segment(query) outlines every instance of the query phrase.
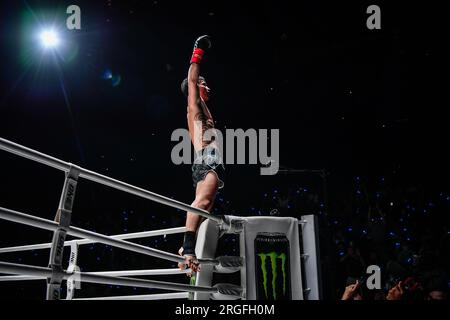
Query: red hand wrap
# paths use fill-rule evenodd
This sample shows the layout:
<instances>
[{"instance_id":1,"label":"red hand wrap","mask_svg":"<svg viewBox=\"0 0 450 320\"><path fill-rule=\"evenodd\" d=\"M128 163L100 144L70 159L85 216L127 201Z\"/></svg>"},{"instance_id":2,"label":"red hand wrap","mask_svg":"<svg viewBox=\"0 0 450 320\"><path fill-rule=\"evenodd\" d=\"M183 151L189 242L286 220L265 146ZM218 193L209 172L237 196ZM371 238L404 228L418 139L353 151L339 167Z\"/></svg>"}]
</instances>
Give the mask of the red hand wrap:
<instances>
[{"instance_id":1,"label":"red hand wrap","mask_svg":"<svg viewBox=\"0 0 450 320\"><path fill-rule=\"evenodd\" d=\"M195 48L191 59L191 63L196 63L200 64L201 60L202 61L204 54L204 50L203 50L199 48Z\"/></svg>"}]
</instances>

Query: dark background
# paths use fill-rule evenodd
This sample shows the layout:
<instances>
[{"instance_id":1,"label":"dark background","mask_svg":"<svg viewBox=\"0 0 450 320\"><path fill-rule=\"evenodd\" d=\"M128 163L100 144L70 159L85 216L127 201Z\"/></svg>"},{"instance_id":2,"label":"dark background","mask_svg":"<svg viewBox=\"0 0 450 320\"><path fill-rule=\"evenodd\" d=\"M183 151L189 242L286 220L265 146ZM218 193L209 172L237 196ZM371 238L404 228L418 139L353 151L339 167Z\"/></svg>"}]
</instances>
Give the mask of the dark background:
<instances>
[{"instance_id":1,"label":"dark background","mask_svg":"<svg viewBox=\"0 0 450 320\"><path fill-rule=\"evenodd\" d=\"M2 1L0 8L1 77L0 82L0 136L4 138L89 169L187 203L192 202L194 193L188 165L174 166L170 158L172 130L186 126L186 102L180 92L180 83L186 76L194 40L203 33L213 36L213 47L201 68L215 96L209 105L219 128L252 128L281 129L280 164L297 169L324 169L328 171L328 210L324 209L322 180L315 174L260 176L258 165L226 166L226 187L218 198L217 211L223 214L266 215L276 207L282 215L298 217L306 212L323 215L325 231L332 217L345 217L355 210L355 177L362 177L369 189L385 176L391 185L404 190L412 186L433 197L447 197L448 133L445 116L447 83L440 61L442 36L440 6L430 4L414 5L404 2L375 2L261 1L244 4L240 1L213 2L208 1L76 1L82 12L82 31L64 30L68 1ZM73 225L108 234L133 232L184 225L184 213L82 180L79 185L73 216ZM3 152L0 156L0 206L50 219L54 218L64 177L62 173ZM80 266L85 271L172 267L169 263L96 245L81 249ZM1 247L46 242L51 239L49 233L6 222L0 222ZM41 27L53 22L60 28L67 45L57 58L39 49L34 35ZM21 285L1 283L0 296L31 298L43 297L45 284L29 283ZM46 266L48 255L46 250L22 254L5 254L2 260ZM181 242L181 235L147 240L138 242L175 253ZM369 4L379 4L382 14L382 30L368 30L366 9ZM86 285L85 296L128 293L125 289ZM294 206L283 205L282 198L289 199L298 190L312 193ZM101 77L107 70L122 78L119 84ZM439 211L435 224L445 223L444 211Z\"/></svg>"}]
</instances>

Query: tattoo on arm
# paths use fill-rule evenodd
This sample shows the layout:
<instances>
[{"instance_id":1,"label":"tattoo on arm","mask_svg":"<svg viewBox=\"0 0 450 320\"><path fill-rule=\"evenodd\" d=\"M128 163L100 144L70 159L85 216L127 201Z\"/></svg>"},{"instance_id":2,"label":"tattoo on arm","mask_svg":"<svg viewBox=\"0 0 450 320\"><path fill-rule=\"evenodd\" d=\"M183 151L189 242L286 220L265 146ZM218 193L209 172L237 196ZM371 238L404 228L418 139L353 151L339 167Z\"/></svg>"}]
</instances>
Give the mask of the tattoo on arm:
<instances>
[{"instance_id":1,"label":"tattoo on arm","mask_svg":"<svg viewBox=\"0 0 450 320\"><path fill-rule=\"evenodd\" d=\"M200 121L202 123L206 122L207 118L205 114L204 113L200 111L199 113L198 111L194 118L194 121Z\"/></svg>"}]
</instances>

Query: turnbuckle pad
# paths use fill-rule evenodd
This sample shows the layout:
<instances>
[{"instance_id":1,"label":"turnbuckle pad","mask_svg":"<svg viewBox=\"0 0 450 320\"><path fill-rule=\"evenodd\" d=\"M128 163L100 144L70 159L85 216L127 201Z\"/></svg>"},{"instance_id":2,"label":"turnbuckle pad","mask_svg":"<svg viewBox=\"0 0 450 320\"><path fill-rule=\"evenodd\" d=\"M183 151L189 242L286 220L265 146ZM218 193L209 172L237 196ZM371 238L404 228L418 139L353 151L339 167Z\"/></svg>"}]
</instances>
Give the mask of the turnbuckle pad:
<instances>
[{"instance_id":1,"label":"turnbuckle pad","mask_svg":"<svg viewBox=\"0 0 450 320\"><path fill-rule=\"evenodd\" d=\"M225 273L225 274L238 272L243 267L244 263L244 259L243 257L235 256L223 256L216 258L219 262L219 264L214 267L214 272L221 273Z\"/></svg>"},{"instance_id":2,"label":"turnbuckle pad","mask_svg":"<svg viewBox=\"0 0 450 320\"><path fill-rule=\"evenodd\" d=\"M236 285L224 283L220 283L222 284L217 284L212 287L219 289L218 290L218 292L214 293L211 294L212 299L215 300L235 300L242 299L243 297L243 291L242 287Z\"/></svg>"},{"instance_id":3,"label":"turnbuckle pad","mask_svg":"<svg viewBox=\"0 0 450 320\"><path fill-rule=\"evenodd\" d=\"M220 226L220 237L221 237L225 234L239 234L243 232L245 224L245 220L242 219L232 218L229 216L222 216L223 223Z\"/></svg>"}]
</instances>

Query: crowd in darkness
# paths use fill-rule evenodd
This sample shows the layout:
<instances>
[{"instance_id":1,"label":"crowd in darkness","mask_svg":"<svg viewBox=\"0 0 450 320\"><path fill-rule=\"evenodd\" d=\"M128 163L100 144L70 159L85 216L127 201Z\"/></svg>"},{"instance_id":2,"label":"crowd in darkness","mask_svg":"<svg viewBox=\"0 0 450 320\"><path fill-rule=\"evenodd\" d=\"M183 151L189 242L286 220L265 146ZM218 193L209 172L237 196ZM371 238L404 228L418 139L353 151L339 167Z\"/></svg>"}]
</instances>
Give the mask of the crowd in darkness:
<instances>
[{"instance_id":1,"label":"crowd in darkness","mask_svg":"<svg viewBox=\"0 0 450 320\"><path fill-rule=\"evenodd\" d=\"M319 228L322 265L323 295L325 299L364 300L430 300L447 299L449 286L448 271L450 267L450 227L446 218L449 208L450 196L442 191L431 191L418 183L410 182L395 173L373 179L357 175L352 182L352 194L339 199L331 193L329 201L325 204L322 190L308 186L293 185L287 188L275 188L262 194L258 205L249 208L237 210L235 205L219 196L215 210L238 215L239 211L247 212L251 215L272 215L300 217L302 213L313 213L319 216ZM381 281L381 289L368 290L367 285L367 266L379 266Z\"/></svg>"},{"instance_id":2,"label":"crowd in darkness","mask_svg":"<svg viewBox=\"0 0 450 320\"><path fill-rule=\"evenodd\" d=\"M432 300L447 299L449 286L448 273L450 269L450 230L446 216L449 210L450 196L444 192L431 192L417 184L406 182L393 174L389 176L381 176L373 180L366 177L355 177L353 183L353 194L349 198L340 200L334 199L330 200L328 210L324 208L320 195L300 186L292 189L287 197L274 190L265 208L277 207L280 212L288 212L290 216L302 211L302 207L315 208L315 212L320 216L321 249L322 267L324 289L329 291L323 294L333 299L356 300ZM373 290L367 289L367 266L378 266L381 272L381 288Z\"/></svg>"},{"instance_id":3,"label":"crowd in darkness","mask_svg":"<svg viewBox=\"0 0 450 320\"><path fill-rule=\"evenodd\" d=\"M334 241L339 259L337 283L339 288L345 288L343 299L386 299L390 300L445 299L448 291L448 279L446 273L450 268L450 241L449 227L445 218L450 197L442 192L432 194L417 186L396 185L396 180L380 177L378 182L369 182L357 176L355 183L354 211L343 220L335 219L332 222ZM368 265L378 265L381 269L383 287L379 291L365 290L364 283L354 285L357 280L365 274Z\"/></svg>"}]
</instances>

